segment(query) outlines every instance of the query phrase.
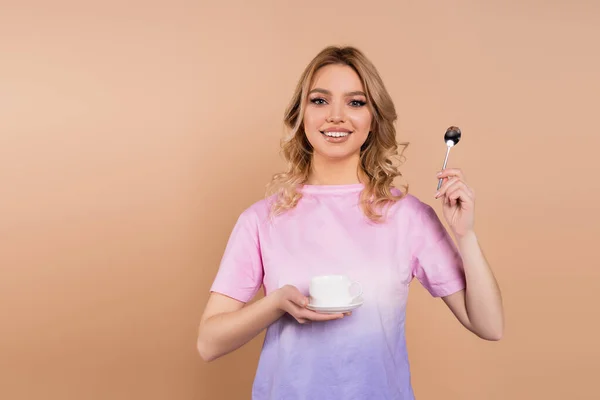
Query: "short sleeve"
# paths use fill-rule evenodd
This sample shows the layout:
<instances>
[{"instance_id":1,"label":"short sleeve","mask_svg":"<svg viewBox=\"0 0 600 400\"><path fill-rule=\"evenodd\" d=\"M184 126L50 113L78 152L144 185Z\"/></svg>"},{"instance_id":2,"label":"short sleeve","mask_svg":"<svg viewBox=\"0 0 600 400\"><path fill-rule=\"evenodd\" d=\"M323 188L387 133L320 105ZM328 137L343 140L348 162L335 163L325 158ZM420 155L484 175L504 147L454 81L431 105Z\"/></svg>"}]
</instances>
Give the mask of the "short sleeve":
<instances>
[{"instance_id":1,"label":"short sleeve","mask_svg":"<svg viewBox=\"0 0 600 400\"><path fill-rule=\"evenodd\" d=\"M230 235L216 276L211 288L211 292L217 292L243 302L248 302L255 296L262 284L263 276L263 269L258 232L258 216L251 209L247 209L239 217Z\"/></svg>"},{"instance_id":2,"label":"short sleeve","mask_svg":"<svg viewBox=\"0 0 600 400\"><path fill-rule=\"evenodd\" d=\"M443 297L464 289L466 285L465 280L462 257L444 226L443 226L434 209L429 205L419 202L412 249L413 253L413 274L433 297Z\"/></svg>"}]
</instances>

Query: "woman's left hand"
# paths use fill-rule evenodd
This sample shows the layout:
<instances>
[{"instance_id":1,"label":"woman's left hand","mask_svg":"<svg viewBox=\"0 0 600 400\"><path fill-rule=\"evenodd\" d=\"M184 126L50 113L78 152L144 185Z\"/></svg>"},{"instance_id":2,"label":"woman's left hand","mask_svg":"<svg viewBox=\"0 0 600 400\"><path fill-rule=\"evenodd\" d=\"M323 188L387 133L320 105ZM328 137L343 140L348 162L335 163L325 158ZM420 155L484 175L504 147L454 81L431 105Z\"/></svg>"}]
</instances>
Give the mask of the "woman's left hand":
<instances>
[{"instance_id":1,"label":"woman's left hand","mask_svg":"<svg viewBox=\"0 0 600 400\"><path fill-rule=\"evenodd\" d=\"M438 192L436 193L435 198L441 198L443 206L443 214L451 229L458 238L462 237L473 231L474 221L474 205L475 197L472 189L466 184L463 172L459 169L445 169L437 174L438 179L443 178L443 183Z\"/></svg>"}]
</instances>

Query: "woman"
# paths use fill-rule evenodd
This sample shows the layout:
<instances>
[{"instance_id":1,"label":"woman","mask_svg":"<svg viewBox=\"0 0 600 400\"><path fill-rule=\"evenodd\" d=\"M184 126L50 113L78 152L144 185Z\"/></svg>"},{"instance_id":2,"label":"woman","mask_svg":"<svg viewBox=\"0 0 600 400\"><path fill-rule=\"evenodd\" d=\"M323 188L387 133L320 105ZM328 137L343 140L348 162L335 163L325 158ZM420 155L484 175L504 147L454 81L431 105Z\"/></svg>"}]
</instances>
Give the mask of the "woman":
<instances>
[{"instance_id":1,"label":"woman","mask_svg":"<svg viewBox=\"0 0 600 400\"><path fill-rule=\"evenodd\" d=\"M483 339L500 340L503 330L503 310L499 288L479 246L474 229L474 195L459 169L446 169L431 179L443 178L443 185L435 195L443 204L443 213L456 239L454 243L431 207L404 191L393 187L391 181L400 174L392 159L399 154L394 124L397 113L376 69L360 51L351 47L328 47L318 54L305 69L284 117L291 134L282 147L290 168L284 173L275 175L271 184L271 194L244 211L233 229L200 324L198 350L204 360L212 360L235 350L267 328L266 335L253 386L253 399L413 399L404 328L406 303L409 284L414 276L434 297L441 297L460 322L468 329ZM364 304L350 314L321 314L307 309L309 281L314 275L346 274L362 285ZM262 285L266 296L247 306Z\"/></svg>"}]
</instances>

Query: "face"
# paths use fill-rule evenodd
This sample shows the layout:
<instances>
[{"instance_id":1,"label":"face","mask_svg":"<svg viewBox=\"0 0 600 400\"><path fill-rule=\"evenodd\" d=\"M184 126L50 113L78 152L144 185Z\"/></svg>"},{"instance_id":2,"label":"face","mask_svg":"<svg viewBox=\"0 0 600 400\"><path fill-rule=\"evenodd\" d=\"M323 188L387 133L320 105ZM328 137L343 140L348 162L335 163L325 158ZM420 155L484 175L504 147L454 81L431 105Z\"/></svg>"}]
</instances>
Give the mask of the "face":
<instances>
[{"instance_id":1,"label":"face","mask_svg":"<svg viewBox=\"0 0 600 400\"><path fill-rule=\"evenodd\" d=\"M318 70L314 76L309 92L304 115L304 124L306 136L314 150L314 156L319 156L331 159L339 159L353 157L360 154L360 149L367 139L372 124L372 114L367 104L367 100L362 82L357 74L351 67L344 65L328 65Z\"/></svg>"}]
</instances>

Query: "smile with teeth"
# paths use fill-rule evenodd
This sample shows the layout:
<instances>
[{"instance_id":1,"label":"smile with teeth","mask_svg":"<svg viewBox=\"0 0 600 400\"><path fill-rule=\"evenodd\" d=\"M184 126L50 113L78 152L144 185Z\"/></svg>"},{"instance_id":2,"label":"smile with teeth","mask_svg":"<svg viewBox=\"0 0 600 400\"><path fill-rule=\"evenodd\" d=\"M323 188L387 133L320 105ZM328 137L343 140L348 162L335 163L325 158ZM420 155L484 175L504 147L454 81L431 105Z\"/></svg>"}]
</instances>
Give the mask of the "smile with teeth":
<instances>
[{"instance_id":1,"label":"smile with teeth","mask_svg":"<svg viewBox=\"0 0 600 400\"><path fill-rule=\"evenodd\" d=\"M344 137L349 135L351 133L349 132L339 132L332 131L328 132L320 132L326 136L331 137Z\"/></svg>"}]
</instances>

